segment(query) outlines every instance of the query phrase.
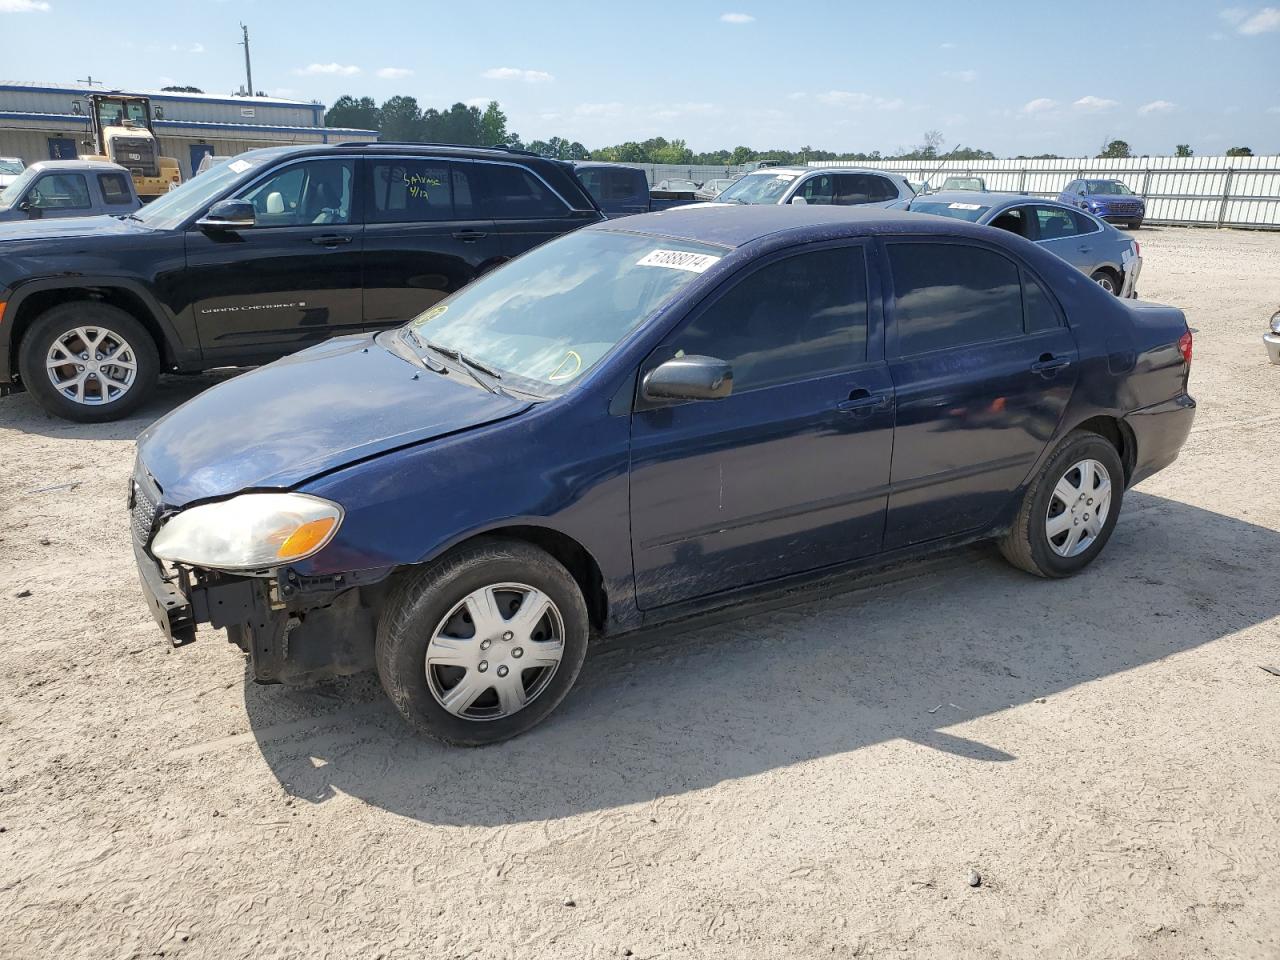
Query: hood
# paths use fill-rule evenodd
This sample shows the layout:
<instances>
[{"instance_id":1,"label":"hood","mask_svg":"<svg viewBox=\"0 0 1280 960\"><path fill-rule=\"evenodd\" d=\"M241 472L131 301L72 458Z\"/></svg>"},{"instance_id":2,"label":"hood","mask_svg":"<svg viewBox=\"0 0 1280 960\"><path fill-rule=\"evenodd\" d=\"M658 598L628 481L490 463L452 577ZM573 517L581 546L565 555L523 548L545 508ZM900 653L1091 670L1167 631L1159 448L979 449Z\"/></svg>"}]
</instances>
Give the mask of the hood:
<instances>
[{"instance_id":1,"label":"hood","mask_svg":"<svg viewBox=\"0 0 1280 960\"><path fill-rule=\"evenodd\" d=\"M162 490L164 503L174 506L254 488L292 488L316 475L374 455L507 418L529 408L530 402L488 392L467 378L435 373L381 347L372 337L359 335L332 340L226 381L187 402L147 429L138 439L138 457Z\"/></svg>"},{"instance_id":2,"label":"hood","mask_svg":"<svg viewBox=\"0 0 1280 960\"><path fill-rule=\"evenodd\" d=\"M87 217L51 217L32 220L22 214L22 220L0 224L0 242L23 240L40 240L62 238L82 238L124 234L151 233L150 229L134 221L124 220L108 215L99 215ZM5 213L13 208L0 208L0 213Z\"/></svg>"}]
</instances>

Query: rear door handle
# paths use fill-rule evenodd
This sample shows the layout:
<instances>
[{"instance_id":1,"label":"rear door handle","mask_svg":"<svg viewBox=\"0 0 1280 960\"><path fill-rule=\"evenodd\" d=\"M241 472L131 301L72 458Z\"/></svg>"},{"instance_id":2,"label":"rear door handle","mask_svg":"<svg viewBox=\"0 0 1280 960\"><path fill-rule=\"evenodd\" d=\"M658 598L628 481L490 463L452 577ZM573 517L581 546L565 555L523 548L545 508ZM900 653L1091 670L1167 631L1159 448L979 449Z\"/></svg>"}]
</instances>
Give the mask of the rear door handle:
<instances>
[{"instance_id":1,"label":"rear door handle","mask_svg":"<svg viewBox=\"0 0 1280 960\"><path fill-rule=\"evenodd\" d=\"M1082 253L1088 253L1091 251L1091 247L1087 245L1082 245L1077 249Z\"/></svg>"},{"instance_id":2,"label":"rear door handle","mask_svg":"<svg viewBox=\"0 0 1280 960\"><path fill-rule=\"evenodd\" d=\"M862 416L869 415L873 410L884 407L888 400L888 394L875 395L863 388L856 388L850 392L848 399L837 403L836 408L837 412Z\"/></svg>"},{"instance_id":3,"label":"rear door handle","mask_svg":"<svg viewBox=\"0 0 1280 960\"><path fill-rule=\"evenodd\" d=\"M310 238L313 244L325 246L335 246L343 244L347 244L351 242L351 237L343 235L323 235Z\"/></svg>"},{"instance_id":4,"label":"rear door handle","mask_svg":"<svg viewBox=\"0 0 1280 960\"><path fill-rule=\"evenodd\" d=\"M1031 365L1030 369L1034 372L1045 374L1051 374L1056 371L1065 368L1069 366L1072 361L1068 358L1056 358L1049 354L1043 354L1039 360Z\"/></svg>"},{"instance_id":5,"label":"rear door handle","mask_svg":"<svg viewBox=\"0 0 1280 960\"><path fill-rule=\"evenodd\" d=\"M487 233L482 231L470 230L460 230L453 233L453 237L464 242L472 242L477 241L486 237Z\"/></svg>"}]
</instances>

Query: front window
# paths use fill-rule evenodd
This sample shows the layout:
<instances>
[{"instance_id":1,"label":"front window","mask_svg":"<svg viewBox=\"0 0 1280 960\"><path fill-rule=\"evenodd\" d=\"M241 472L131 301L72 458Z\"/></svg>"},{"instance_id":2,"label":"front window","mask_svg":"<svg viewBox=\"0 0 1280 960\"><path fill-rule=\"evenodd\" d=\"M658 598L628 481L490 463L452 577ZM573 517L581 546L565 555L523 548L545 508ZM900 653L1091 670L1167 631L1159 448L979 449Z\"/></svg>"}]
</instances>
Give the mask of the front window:
<instances>
[{"instance_id":1,"label":"front window","mask_svg":"<svg viewBox=\"0 0 1280 960\"><path fill-rule=\"evenodd\" d=\"M1132 191L1123 183L1116 181L1090 181L1088 185L1088 192L1093 195L1106 195L1129 196L1134 195Z\"/></svg>"},{"instance_id":2,"label":"front window","mask_svg":"<svg viewBox=\"0 0 1280 960\"><path fill-rule=\"evenodd\" d=\"M15 205L24 194L27 188L39 174L35 168L26 168L6 187L0 191L0 208L7 208Z\"/></svg>"},{"instance_id":3,"label":"front window","mask_svg":"<svg viewBox=\"0 0 1280 960\"><path fill-rule=\"evenodd\" d=\"M991 207L975 203L916 199L911 202L908 209L912 212L925 213L973 222L977 222Z\"/></svg>"},{"instance_id":4,"label":"front window","mask_svg":"<svg viewBox=\"0 0 1280 960\"><path fill-rule=\"evenodd\" d=\"M70 210L89 209L91 205L87 182L83 174L47 173L36 182L26 199L32 207L44 210Z\"/></svg>"},{"instance_id":5,"label":"front window","mask_svg":"<svg viewBox=\"0 0 1280 960\"><path fill-rule=\"evenodd\" d=\"M784 173L754 173L746 175L727 188L718 196L717 200L747 204L777 204L797 178L797 174Z\"/></svg>"},{"instance_id":6,"label":"front window","mask_svg":"<svg viewBox=\"0 0 1280 960\"><path fill-rule=\"evenodd\" d=\"M354 160L323 159L301 162L284 167L279 173L268 177L239 197L253 204L258 226L265 227L319 224L345 224L350 222L354 173ZM427 190L425 182L408 188Z\"/></svg>"},{"instance_id":7,"label":"front window","mask_svg":"<svg viewBox=\"0 0 1280 960\"><path fill-rule=\"evenodd\" d=\"M0 158L0 176L18 175L23 171L24 167L23 163L19 160L4 158Z\"/></svg>"},{"instance_id":8,"label":"front window","mask_svg":"<svg viewBox=\"0 0 1280 960\"><path fill-rule=\"evenodd\" d=\"M562 392L605 357L621 339L654 314L682 288L726 254L722 248L699 243L595 230L577 232L543 245L479 279L410 322L407 328L427 350L427 343L461 353L501 373L504 384L543 396Z\"/></svg>"},{"instance_id":9,"label":"front window","mask_svg":"<svg viewBox=\"0 0 1280 960\"><path fill-rule=\"evenodd\" d=\"M155 229L175 229L196 214L201 213L235 183L253 176L254 172L272 158L260 156L244 155L189 180L178 187L142 207L132 217Z\"/></svg>"}]
</instances>

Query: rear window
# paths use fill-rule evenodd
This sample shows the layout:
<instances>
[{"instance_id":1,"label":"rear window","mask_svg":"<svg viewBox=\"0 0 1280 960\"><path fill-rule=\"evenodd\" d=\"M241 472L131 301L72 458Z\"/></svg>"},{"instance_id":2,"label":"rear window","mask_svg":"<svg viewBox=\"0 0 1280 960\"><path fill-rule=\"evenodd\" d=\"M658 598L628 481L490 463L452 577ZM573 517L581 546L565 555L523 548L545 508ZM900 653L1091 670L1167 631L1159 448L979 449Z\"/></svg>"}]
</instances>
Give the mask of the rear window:
<instances>
[{"instance_id":1,"label":"rear window","mask_svg":"<svg viewBox=\"0 0 1280 960\"><path fill-rule=\"evenodd\" d=\"M647 184L642 173L638 171L608 169L603 168L591 168L578 171L578 177L591 196L599 203L622 200L632 200L647 193Z\"/></svg>"},{"instance_id":2,"label":"rear window","mask_svg":"<svg viewBox=\"0 0 1280 960\"><path fill-rule=\"evenodd\" d=\"M908 209L913 212L925 213L973 222L977 222L991 207L975 203L921 200L917 199L911 202Z\"/></svg>"},{"instance_id":3,"label":"rear window","mask_svg":"<svg viewBox=\"0 0 1280 960\"><path fill-rule=\"evenodd\" d=\"M105 203L109 205L122 205L132 203L132 192L126 175L119 173L104 173L98 175L99 184Z\"/></svg>"},{"instance_id":4,"label":"rear window","mask_svg":"<svg viewBox=\"0 0 1280 960\"><path fill-rule=\"evenodd\" d=\"M489 206L487 216L497 219L531 219L561 217L569 212L568 207L545 183L524 168L499 163L485 164L484 174L488 184L486 199Z\"/></svg>"}]
</instances>

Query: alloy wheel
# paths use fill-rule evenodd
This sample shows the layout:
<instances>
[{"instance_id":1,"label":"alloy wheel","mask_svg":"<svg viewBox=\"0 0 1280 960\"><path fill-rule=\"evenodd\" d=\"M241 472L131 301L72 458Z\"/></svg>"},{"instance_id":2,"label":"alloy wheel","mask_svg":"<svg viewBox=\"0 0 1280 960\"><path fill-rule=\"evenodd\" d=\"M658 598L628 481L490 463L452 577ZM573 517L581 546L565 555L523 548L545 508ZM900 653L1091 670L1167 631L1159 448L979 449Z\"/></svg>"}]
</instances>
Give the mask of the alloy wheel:
<instances>
[{"instance_id":1,"label":"alloy wheel","mask_svg":"<svg viewBox=\"0 0 1280 960\"><path fill-rule=\"evenodd\" d=\"M1045 524L1045 529L1050 547L1059 555L1068 558L1078 556L1089 548L1101 533L1106 523L1111 504L1111 477L1106 467L1097 460L1087 459L1073 464L1058 481L1049 502Z\"/></svg>"},{"instance_id":2,"label":"alloy wheel","mask_svg":"<svg viewBox=\"0 0 1280 960\"><path fill-rule=\"evenodd\" d=\"M499 583L477 589L458 602L438 624L426 649L425 666L428 687L439 704L451 714L467 720L488 721L510 716L525 708L546 690L563 657L565 632L561 613L547 594L521 583Z\"/></svg>"},{"instance_id":3,"label":"alloy wheel","mask_svg":"<svg viewBox=\"0 0 1280 960\"><path fill-rule=\"evenodd\" d=\"M59 335L48 348L45 365L51 383L62 396L78 404L98 406L119 400L133 386L138 370L137 358L131 345L119 334L105 327L93 326L79 326Z\"/></svg>"}]
</instances>

